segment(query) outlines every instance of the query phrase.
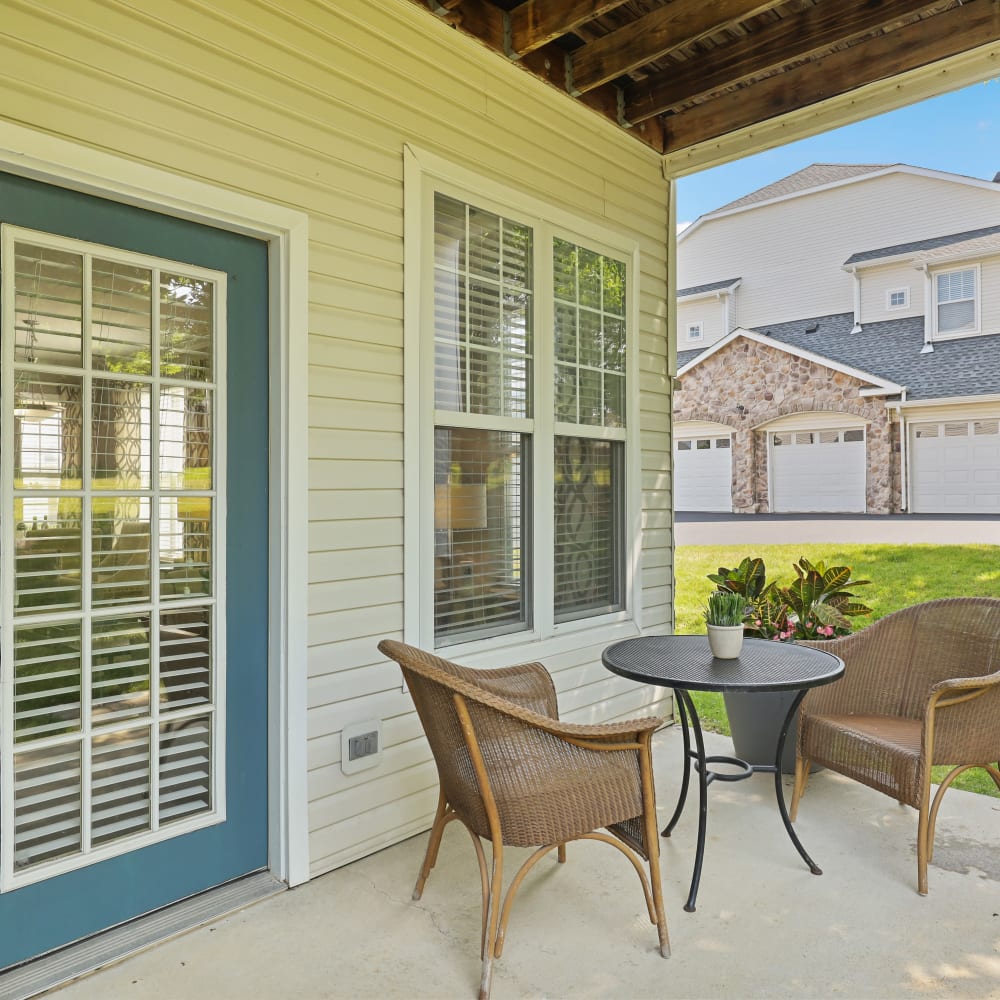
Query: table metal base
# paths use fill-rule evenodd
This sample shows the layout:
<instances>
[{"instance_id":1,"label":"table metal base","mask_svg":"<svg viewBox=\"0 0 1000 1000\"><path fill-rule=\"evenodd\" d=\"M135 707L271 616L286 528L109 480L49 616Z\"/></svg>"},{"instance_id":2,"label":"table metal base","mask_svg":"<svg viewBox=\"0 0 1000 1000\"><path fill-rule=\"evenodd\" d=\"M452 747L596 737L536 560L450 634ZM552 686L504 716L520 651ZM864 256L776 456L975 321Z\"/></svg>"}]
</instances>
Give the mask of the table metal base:
<instances>
[{"instance_id":1,"label":"table metal base","mask_svg":"<svg viewBox=\"0 0 1000 1000\"><path fill-rule=\"evenodd\" d=\"M779 812L789 837L812 874L819 875L823 872L813 861L803 847L790 821L784 799L781 768L782 755L788 731L807 690L800 691L790 707L782 725L777 745L775 764L751 764L739 758L728 756L706 756L700 721L689 692L685 689L675 687L683 730L684 759L693 761L693 766L698 775L699 795L699 817L695 860L689 895L684 907L686 912L694 912L703 863L707 823L707 788L715 780L727 782L743 780L757 773L773 773L775 777L775 789ZM661 833L668 838L682 815L689 789L691 768L684 767L681 789L673 815ZM730 773L711 770L711 764L727 764L739 769ZM691 732L694 732L695 748L691 748Z\"/></svg>"}]
</instances>

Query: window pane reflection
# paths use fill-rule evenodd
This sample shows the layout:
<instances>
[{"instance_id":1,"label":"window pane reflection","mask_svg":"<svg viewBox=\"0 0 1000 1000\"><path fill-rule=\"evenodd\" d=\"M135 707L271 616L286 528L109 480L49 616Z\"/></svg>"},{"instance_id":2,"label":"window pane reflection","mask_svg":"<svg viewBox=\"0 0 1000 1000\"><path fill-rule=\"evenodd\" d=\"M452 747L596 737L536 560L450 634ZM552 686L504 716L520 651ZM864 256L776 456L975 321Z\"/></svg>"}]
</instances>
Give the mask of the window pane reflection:
<instances>
[{"instance_id":1,"label":"window pane reflection","mask_svg":"<svg viewBox=\"0 0 1000 1000\"><path fill-rule=\"evenodd\" d=\"M527 440L518 434L467 429L438 428L435 433L435 633L439 646L444 641L527 628L525 515L527 494L522 462Z\"/></svg>"}]
</instances>

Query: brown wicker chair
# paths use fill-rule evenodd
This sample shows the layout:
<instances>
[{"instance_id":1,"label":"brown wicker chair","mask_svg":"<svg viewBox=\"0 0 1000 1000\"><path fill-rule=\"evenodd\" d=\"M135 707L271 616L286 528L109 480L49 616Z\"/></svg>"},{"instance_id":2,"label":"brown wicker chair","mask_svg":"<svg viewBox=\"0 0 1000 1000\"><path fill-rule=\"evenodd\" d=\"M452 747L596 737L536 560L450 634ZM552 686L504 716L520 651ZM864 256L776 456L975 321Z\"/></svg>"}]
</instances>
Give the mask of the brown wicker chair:
<instances>
[{"instance_id":1,"label":"brown wicker chair","mask_svg":"<svg viewBox=\"0 0 1000 1000\"><path fill-rule=\"evenodd\" d=\"M592 839L609 843L623 851L639 875L651 921L658 929L661 955L669 956L669 943L663 909L650 740L662 720L650 718L592 726L559 722L554 682L539 662L491 670L469 669L399 642L383 640L378 649L400 664L436 762L440 781L439 801L428 846L412 897L419 899L437 856L445 825L458 818L472 834L482 875L481 998L489 996L493 959L501 956L511 903L526 874L544 855L556 847L559 861L565 861L565 844L571 840ZM538 847L522 864L502 898L503 847ZM488 867L481 837L492 842L492 873ZM649 863L648 881L637 853Z\"/></svg>"},{"instance_id":2,"label":"brown wicker chair","mask_svg":"<svg viewBox=\"0 0 1000 1000\"><path fill-rule=\"evenodd\" d=\"M985 768L1000 789L1000 771L996 765L1000 754L1000 599L958 598L927 602L893 613L855 634L820 644L846 661L845 675L832 685L810 691L803 701L799 720L795 784L790 812L793 821L809 776L810 764L822 765L918 809L917 857L919 893L927 894L927 865L932 856L936 817L944 793L959 773L973 767ZM953 765L931 801L931 765Z\"/></svg>"}]
</instances>

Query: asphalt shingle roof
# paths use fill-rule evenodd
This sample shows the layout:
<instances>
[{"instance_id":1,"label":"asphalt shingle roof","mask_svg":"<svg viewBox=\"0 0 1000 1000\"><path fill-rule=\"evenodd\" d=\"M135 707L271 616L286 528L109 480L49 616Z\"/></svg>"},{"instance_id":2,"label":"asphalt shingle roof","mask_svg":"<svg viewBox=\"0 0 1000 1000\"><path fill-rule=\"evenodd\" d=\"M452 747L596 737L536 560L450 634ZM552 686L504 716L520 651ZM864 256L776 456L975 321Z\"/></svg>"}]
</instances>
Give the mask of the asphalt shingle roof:
<instances>
[{"instance_id":1,"label":"asphalt shingle roof","mask_svg":"<svg viewBox=\"0 0 1000 1000\"><path fill-rule=\"evenodd\" d=\"M741 279L737 277L721 281L717 281L685 288L677 290L678 297L686 296L710 292L730 287Z\"/></svg>"},{"instance_id":2,"label":"asphalt shingle roof","mask_svg":"<svg viewBox=\"0 0 1000 1000\"><path fill-rule=\"evenodd\" d=\"M758 327L754 330L777 341L821 356L906 387L908 400L1000 394L1000 334L934 342L934 352L922 354L924 317L909 317L864 325L862 333L851 334L854 323L853 313L844 313ZM678 367L689 363L703 352L697 350L678 352ZM815 326L814 333L805 331Z\"/></svg>"},{"instance_id":3,"label":"asphalt shingle roof","mask_svg":"<svg viewBox=\"0 0 1000 1000\"><path fill-rule=\"evenodd\" d=\"M845 261L845 265L854 264L884 257L890 257L943 248L958 244L979 240L983 238L1000 234L1000 225L981 229L935 237L908 243L855 253Z\"/></svg>"},{"instance_id":4,"label":"asphalt shingle roof","mask_svg":"<svg viewBox=\"0 0 1000 1000\"><path fill-rule=\"evenodd\" d=\"M707 214L708 215L743 207L859 176L900 164L852 164L816 163L720 207Z\"/></svg>"}]
</instances>

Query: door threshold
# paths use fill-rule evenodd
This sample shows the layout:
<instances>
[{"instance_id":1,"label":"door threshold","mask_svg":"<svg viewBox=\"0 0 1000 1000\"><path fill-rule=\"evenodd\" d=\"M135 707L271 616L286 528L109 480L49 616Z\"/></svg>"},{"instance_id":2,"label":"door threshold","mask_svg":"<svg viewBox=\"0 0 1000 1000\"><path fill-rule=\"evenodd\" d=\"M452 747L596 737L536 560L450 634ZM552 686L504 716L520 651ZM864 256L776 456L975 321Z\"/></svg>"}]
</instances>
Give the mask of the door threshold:
<instances>
[{"instance_id":1,"label":"door threshold","mask_svg":"<svg viewBox=\"0 0 1000 1000\"><path fill-rule=\"evenodd\" d=\"M203 924L237 911L285 890L287 885L266 871L246 876L175 903L0 973L0 996L7 1000L27 1000Z\"/></svg>"}]
</instances>

